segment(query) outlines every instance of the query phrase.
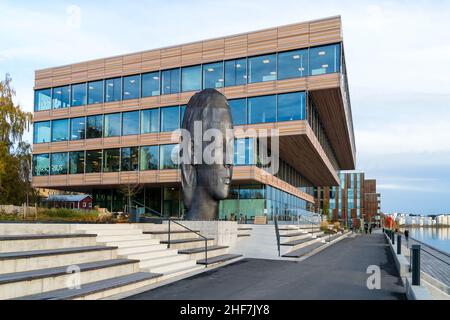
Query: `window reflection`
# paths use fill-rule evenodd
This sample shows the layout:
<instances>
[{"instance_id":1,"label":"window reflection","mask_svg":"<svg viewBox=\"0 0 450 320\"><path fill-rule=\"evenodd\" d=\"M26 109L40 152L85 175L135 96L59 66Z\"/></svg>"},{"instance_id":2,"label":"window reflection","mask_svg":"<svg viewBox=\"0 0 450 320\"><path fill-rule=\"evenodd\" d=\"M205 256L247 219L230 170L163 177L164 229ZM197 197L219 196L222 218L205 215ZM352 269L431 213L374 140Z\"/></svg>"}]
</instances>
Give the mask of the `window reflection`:
<instances>
[{"instance_id":1,"label":"window reflection","mask_svg":"<svg viewBox=\"0 0 450 320\"><path fill-rule=\"evenodd\" d=\"M114 149L107 149L103 151L103 162L104 160L103 168L103 172L119 172L120 170L120 150L121 149L118 148Z\"/></svg>"},{"instance_id":2,"label":"window reflection","mask_svg":"<svg viewBox=\"0 0 450 320\"><path fill-rule=\"evenodd\" d=\"M62 119L60 120L53 120L52 123L52 142L68 141L68 119Z\"/></svg>"},{"instance_id":3,"label":"window reflection","mask_svg":"<svg viewBox=\"0 0 450 320\"><path fill-rule=\"evenodd\" d=\"M84 151L78 151L74 152L70 152L69 157L69 170L70 174L83 174L84 172L84 168L85 158Z\"/></svg>"},{"instance_id":4,"label":"window reflection","mask_svg":"<svg viewBox=\"0 0 450 320\"><path fill-rule=\"evenodd\" d=\"M100 150L89 150L87 151L86 152L86 173L100 173L102 168L102 151Z\"/></svg>"},{"instance_id":5,"label":"window reflection","mask_svg":"<svg viewBox=\"0 0 450 320\"><path fill-rule=\"evenodd\" d=\"M339 72L340 68L340 44L331 45L312 48L310 50L310 74L311 76L323 74Z\"/></svg>"},{"instance_id":6,"label":"window reflection","mask_svg":"<svg viewBox=\"0 0 450 320\"><path fill-rule=\"evenodd\" d=\"M203 65L203 87L204 89L211 88L220 88L224 86L223 65L222 61L217 63L215 63L207 64Z\"/></svg>"},{"instance_id":7,"label":"window reflection","mask_svg":"<svg viewBox=\"0 0 450 320\"><path fill-rule=\"evenodd\" d=\"M141 132L142 134L159 132L159 108L155 108L155 109L142 110L141 113Z\"/></svg>"},{"instance_id":8,"label":"window reflection","mask_svg":"<svg viewBox=\"0 0 450 320\"><path fill-rule=\"evenodd\" d=\"M181 69L178 68L174 69L162 71L162 94L172 94L179 93L180 91L180 70Z\"/></svg>"},{"instance_id":9,"label":"window reflection","mask_svg":"<svg viewBox=\"0 0 450 320\"><path fill-rule=\"evenodd\" d=\"M50 142L51 134L51 125L50 121L46 121L42 122L36 122L33 124L34 132L33 136L34 136L33 142L36 144L41 143L48 143Z\"/></svg>"},{"instance_id":10,"label":"window reflection","mask_svg":"<svg viewBox=\"0 0 450 320\"><path fill-rule=\"evenodd\" d=\"M247 83L247 58L232 60L225 62L225 86L229 86L244 85Z\"/></svg>"},{"instance_id":11,"label":"window reflection","mask_svg":"<svg viewBox=\"0 0 450 320\"><path fill-rule=\"evenodd\" d=\"M39 154L37 155L33 155L33 176L48 176L49 174L50 160L49 154Z\"/></svg>"},{"instance_id":12,"label":"window reflection","mask_svg":"<svg viewBox=\"0 0 450 320\"><path fill-rule=\"evenodd\" d=\"M142 171L153 170L157 170L159 166L159 147L157 146L146 146L140 148L140 170Z\"/></svg>"},{"instance_id":13,"label":"window reflection","mask_svg":"<svg viewBox=\"0 0 450 320\"><path fill-rule=\"evenodd\" d=\"M102 80L100 81L89 82L88 84L88 104L96 104L103 103L103 81Z\"/></svg>"},{"instance_id":14,"label":"window reflection","mask_svg":"<svg viewBox=\"0 0 450 320\"><path fill-rule=\"evenodd\" d=\"M176 153L179 148L177 144L172 144L170 145L161 145L160 148L160 168L161 170L166 169L177 169L178 165L172 161L172 153Z\"/></svg>"},{"instance_id":15,"label":"window reflection","mask_svg":"<svg viewBox=\"0 0 450 320\"><path fill-rule=\"evenodd\" d=\"M299 50L284 52L278 54L278 79L287 79L294 78L303 77L308 75L308 50L307 49L303 50Z\"/></svg>"},{"instance_id":16,"label":"window reflection","mask_svg":"<svg viewBox=\"0 0 450 320\"><path fill-rule=\"evenodd\" d=\"M173 107L169 107L161 108L161 131L164 132L173 131L179 128L179 109L178 105Z\"/></svg>"},{"instance_id":17,"label":"window reflection","mask_svg":"<svg viewBox=\"0 0 450 320\"><path fill-rule=\"evenodd\" d=\"M116 113L114 114L109 114L105 115L104 132L104 137L109 137L120 136L121 134L121 128L120 124L121 122L121 115L120 113Z\"/></svg>"},{"instance_id":18,"label":"window reflection","mask_svg":"<svg viewBox=\"0 0 450 320\"><path fill-rule=\"evenodd\" d=\"M306 105L306 98L304 92L295 92L297 93L279 94L278 97L278 121L284 121L303 120L305 119Z\"/></svg>"},{"instance_id":19,"label":"window reflection","mask_svg":"<svg viewBox=\"0 0 450 320\"><path fill-rule=\"evenodd\" d=\"M121 95L122 87L122 83L121 78L115 78L113 79L109 79L105 81L105 102L111 102L120 101L122 97Z\"/></svg>"},{"instance_id":20,"label":"window reflection","mask_svg":"<svg viewBox=\"0 0 450 320\"><path fill-rule=\"evenodd\" d=\"M160 96L160 73L158 72L153 72L151 73L147 73L142 75L142 97Z\"/></svg>"},{"instance_id":21,"label":"window reflection","mask_svg":"<svg viewBox=\"0 0 450 320\"><path fill-rule=\"evenodd\" d=\"M71 106L76 107L74 106L79 106L86 105L87 101L86 83L81 83L83 84L72 85L72 91L71 89L72 97L72 101Z\"/></svg>"},{"instance_id":22,"label":"window reflection","mask_svg":"<svg viewBox=\"0 0 450 320\"><path fill-rule=\"evenodd\" d=\"M73 140L78 140L85 139L85 133L86 131L85 126L86 122L85 117L81 117L79 118L72 118L71 121L71 127L70 131L71 131L70 139Z\"/></svg>"},{"instance_id":23,"label":"window reflection","mask_svg":"<svg viewBox=\"0 0 450 320\"><path fill-rule=\"evenodd\" d=\"M134 111L132 112L126 112L122 114L122 120L123 124L122 133L123 136L128 135L134 135L139 134L139 111Z\"/></svg>"},{"instance_id":24,"label":"window reflection","mask_svg":"<svg viewBox=\"0 0 450 320\"><path fill-rule=\"evenodd\" d=\"M252 124L268 122L276 122L276 95L271 95L269 96L253 97L248 99L248 113L249 123Z\"/></svg>"},{"instance_id":25,"label":"window reflection","mask_svg":"<svg viewBox=\"0 0 450 320\"><path fill-rule=\"evenodd\" d=\"M192 66L190 67L186 67L182 68L182 92L201 90L201 67L199 66Z\"/></svg>"},{"instance_id":26,"label":"window reflection","mask_svg":"<svg viewBox=\"0 0 450 320\"><path fill-rule=\"evenodd\" d=\"M133 76L123 77L123 99L126 100L132 99L136 99L140 97L140 75L137 75Z\"/></svg>"},{"instance_id":27,"label":"window reflection","mask_svg":"<svg viewBox=\"0 0 450 320\"><path fill-rule=\"evenodd\" d=\"M65 86L61 87L53 88L53 109L65 108L70 107L71 91L71 90L70 86Z\"/></svg>"},{"instance_id":28,"label":"window reflection","mask_svg":"<svg viewBox=\"0 0 450 320\"><path fill-rule=\"evenodd\" d=\"M102 137L103 129L103 115L98 115L94 116L88 116L87 119L86 135L87 139L97 138L101 138Z\"/></svg>"},{"instance_id":29,"label":"window reflection","mask_svg":"<svg viewBox=\"0 0 450 320\"><path fill-rule=\"evenodd\" d=\"M232 117L233 125L242 125L247 124L247 102L245 98L243 99L239 99L229 100L229 103L231 111Z\"/></svg>"},{"instance_id":30,"label":"window reflection","mask_svg":"<svg viewBox=\"0 0 450 320\"><path fill-rule=\"evenodd\" d=\"M60 175L67 174L68 172L68 153L54 153L52 154L51 155L51 175Z\"/></svg>"},{"instance_id":31,"label":"window reflection","mask_svg":"<svg viewBox=\"0 0 450 320\"><path fill-rule=\"evenodd\" d=\"M138 162L139 148L137 147L132 147L128 148L122 148L121 151L121 170L124 171L137 171L138 169Z\"/></svg>"},{"instance_id":32,"label":"window reflection","mask_svg":"<svg viewBox=\"0 0 450 320\"><path fill-rule=\"evenodd\" d=\"M50 89L35 90L34 106L35 111L40 111L47 110L51 109L52 105L52 89L50 88Z\"/></svg>"},{"instance_id":33,"label":"window reflection","mask_svg":"<svg viewBox=\"0 0 450 320\"><path fill-rule=\"evenodd\" d=\"M276 57L275 53L270 55L267 55L249 58L249 83L261 82L272 81L277 79L276 65Z\"/></svg>"}]
</instances>

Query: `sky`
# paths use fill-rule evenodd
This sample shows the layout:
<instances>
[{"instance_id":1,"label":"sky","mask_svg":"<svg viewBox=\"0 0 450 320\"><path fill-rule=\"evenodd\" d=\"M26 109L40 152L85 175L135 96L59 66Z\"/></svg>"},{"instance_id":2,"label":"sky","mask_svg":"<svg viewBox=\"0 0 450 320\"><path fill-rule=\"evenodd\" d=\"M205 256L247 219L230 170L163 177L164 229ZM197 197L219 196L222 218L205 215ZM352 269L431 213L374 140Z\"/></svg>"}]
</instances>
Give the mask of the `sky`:
<instances>
[{"instance_id":1,"label":"sky","mask_svg":"<svg viewBox=\"0 0 450 320\"><path fill-rule=\"evenodd\" d=\"M422 214L450 213L450 75L450 1L394 1L252 0L202 1L187 0L155 1L74 1L0 1L0 78L10 72L17 95L15 99L26 111L33 111L34 70L83 61L229 35L331 16L341 15L343 23L344 41L357 151L357 170L366 172L366 178L376 178L382 198L382 211ZM30 132L25 138L31 140Z\"/></svg>"}]
</instances>

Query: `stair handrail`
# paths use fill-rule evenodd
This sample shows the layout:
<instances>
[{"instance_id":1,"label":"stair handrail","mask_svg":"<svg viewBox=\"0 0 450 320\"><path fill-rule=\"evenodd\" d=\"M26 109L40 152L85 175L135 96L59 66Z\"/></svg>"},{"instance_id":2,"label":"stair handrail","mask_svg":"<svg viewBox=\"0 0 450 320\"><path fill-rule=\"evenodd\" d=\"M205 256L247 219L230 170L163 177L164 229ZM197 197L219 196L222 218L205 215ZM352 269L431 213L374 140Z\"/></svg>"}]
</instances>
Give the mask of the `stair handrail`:
<instances>
[{"instance_id":1,"label":"stair handrail","mask_svg":"<svg viewBox=\"0 0 450 320\"><path fill-rule=\"evenodd\" d=\"M276 236L278 252L279 258L281 255L281 250L280 246L281 246L280 240L280 236L278 222L278 216L276 215L274 215L274 223Z\"/></svg>"},{"instance_id":2,"label":"stair handrail","mask_svg":"<svg viewBox=\"0 0 450 320\"><path fill-rule=\"evenodd\" d=\"M172 222L182 227L191 232L196 234L202 238L205 242L205 268L207 268L208 264L208 238L203 235L199 232L195 231L184 225L180 223L174 219L170 217L166 217L161 213L138 202L134 200L132 200L134 203L144 208L161 217L163 221L166 220L168 221L168 244L167 248L170 249L171 237L171 222Z\"/></svg>"}]
</instances>

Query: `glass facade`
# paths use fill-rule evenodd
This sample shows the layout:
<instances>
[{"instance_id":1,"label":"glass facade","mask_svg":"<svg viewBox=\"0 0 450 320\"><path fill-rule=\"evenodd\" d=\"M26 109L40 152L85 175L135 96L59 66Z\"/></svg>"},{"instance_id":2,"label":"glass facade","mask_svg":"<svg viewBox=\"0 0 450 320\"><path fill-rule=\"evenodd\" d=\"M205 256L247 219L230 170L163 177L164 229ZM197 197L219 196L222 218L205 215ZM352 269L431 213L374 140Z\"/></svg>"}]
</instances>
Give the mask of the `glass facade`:
<instances>
[{"instance_id":1,"label":"glass facade","mask_svg":"<svg viewBox=\"0 0 450 320\"><path fill-rule=\"evenodd\" d=\"M126 100L132 99L136 99L140 97L140 75L136 75L134 76L128 76L123 78L123 99Z\"/></svg>"},{"instance_id":2,"label":"glass facade","mask_svg":"<svg viewBox=\"0 0 450 320\"><path fill-rule=\"evenodd\" d=\"M255 138L243 138L241 139L236 139L234 149L234 165L254 165L255 163Z\"/></svg>"},{"instance_id":3,"label":"glass facade","mask_svg":"<svg viewBox=\"0 0 450 320\"><path fill-rule=\"evenodd\" d=\"M167 132L175 130L179 128L180 126L179 122L180 120L179 109L178 105L173 107L168 107L162 108L160 109L161 115L161 131L163 132Z\"/></svg>"},{"instance_id":4,"label":"glass facade","mask_svg":"<svg viewBox=\"0 0 450 320\"><path fill-rule=\"evenodd\" d=\"M158 170L159 166L159 147L157 146L146 146L140 148L140 171L154 170Z\"/></svg>"},{"instance_id":5,"label":"glass facade","mask_svg":"<svg viewBox=\"0 0 450 320\"><path fill-rule=\"evenodd\" d=\"M219 63L215 63L207 64L203 65L203 88L222 88L224 85L224 69L223 71L224 66L223 62L217 62Z\"/></svg>"},{"instance_id":6,"label":"glass facade","mask_svg":"<svg viewBox=\"0 0 450 320\"><path fill-rule=\"evenodd\" d=\"M40 89L42 90L37 90L35 91L34 100L34 109L35 111L39 111L50 110L52 106L52 89Z\"/></svg>"},{"instance_id":7,"label":"glass facade","mask_svg":"<svg viewBox=\"0 0 450 320\"><path fill-rule=\"evenodd\" d=\"M105 81L105 102L111 102L120 101L122 97L122 79L120 78L112 78L114 79L109 79Z\"/></svg>"},{"instance_id":8,"label":"glass facade","mask_svg":"<svg viewBox=\"0 0 450 320\"><path fill-rule=\"evenodd\" d=\"M86 133L86 138L89 139L96 138L100 138L102 137L103 127L103 115L96 115L94 116L88 116L87 118Z\"/></svg>"},{"instance_id":9,"label":"glass facade","mask_svg":"<svg viewBox=\"0 0 450 320\"><path fill-rule=\"evenodd\" d=\"M62 87L57 87L53 89L53 101L52 108L55 109L65 108L70 107L71 95L71 87L69 86L64 86Z\"/></svg>"},{"instance_id":10,"label":"glass facade","mask_svg":"<svg viewBox=\"0 0 450 320\"><path fill-rule=\"evenodd\" d=\"M142 97L160 96L160 73L158 72L153 72L151 73L147 73L142 75Z\"/></svg>"},{"instance_id":11,"label":"glass facade","mask_svg":"<svg viewBox=\"0 0 450 320\"><path fill-rule=\"evenodd\" d=\"M138 111L134 111L130 112L126 112L122 114L122 134L123 136L130 135L136 135L140 133L139 126L139 118L140 112Z\"/></svg>"},{"instance_id":12,"label":"glass facade","mask_svg":"<svg viewBox=\"0 0 450 320\"><path fill-rule=\"evenodd\" d=\"M85 172L88 173L100 173L102 170L102 150L88 150L87 152L86 150L86 155L85 159L86 163Z\"/></svg>"},{"instance_id":13,"label":"glass facade","mask_svg":"<svg viewBox=\"0 0 450 320\"><path fill-rule=\"evenodd\" d=\"M308 49L299 50L278 53L278 78L279 80L295 78L304 77L308 74Z\"/></svg>"},{"instance_id":14,"label":"glass facade","mask_svg":"<svg viewBox=\"0 0 450 320\"><path fill-rule=\"evenodd\" d=\"M121 119L121 115L120 113L117 113L113 114L108 114L104 116L104 137L109 137L120 136L121 134L121 125L120 127Z\"/></svg>"},{"instance_id":15,"label":"glass facade","mask_svg":"<svg viewBox=\"0 0 450 320\"><path fill-rule=\"evenodd\" d=\"M130 147L128 148L122 148L121 151L121 171L138 171L139 157L139 147Z\"/></svg>"},{"instance_id":16,"label":"glass facade","mask_svg":"<svg viewBox=\"0 0 450 320\"><path fill-rule=\"evenodd\" d=\"M341 44L334 44L297 50L243 58L233 60L221 61L205 64L159 71L91 82L62 87L35 90L35 111L48 110L52 108L52 94L53 96L53 108L64 108L70 106L78 106L82 105L116 101L176 93L201 90L207 88L219 88L226 86L244 85L248 83L253 83L325 74L340 72L341 64Z\"/></svg>"},{"instance_id":17,"label":"glass facade","mask_svg":"<svg viewBox=\"0 0 450 320\"><path fill-rule=\"evenodd\" d=\"M103 150L103 162L104 160L103 167L103 172L119 172L120 170L120 150L121 149L118 148L114 149L109 149Z\"/></svg>"},{"instance_id":18,"label":"glass facade","mask_svg":"<svg viewBox=\"0 0 450 320\"><path fill-rule=\"evenodd\" d=\"M72 174L82 174L84 173L85 161L85 152L83 151L78 151L74 152L70 152L69 155L69 173Z\"/></svg>"},{"instance_id":19,"label":"glass facade","mask_svg":"<svg viewBox=\"0 0 450 320\"><path fill-rule=\"evenodd\" d=\"M231 60L225 62L225 86L230 86L245 85L247 82L247 58Z\"/></svg>"},{"instance_id":20,"label":"glass facade","mask_svg":"<svg viewBox=\"0 0 450 320\"><path fill-rule=\"evenodd\" d=\"M86 119L85 117L82 117L78 118L72 118L70 121L70 140L81 140L86 138Z\"/></svg>"},{"instance_id":21,"label":"glass facade","mask_svg":"<svg viewBox=\"0 0 450 320\"><path fill-rule=\"evenodd\" d=\"M182 91L184 92L200 90L202 87L202 77L201 66L192 66L190 67L183 67L182 70Z\"/></svg>"},{"instance_id":22,"label":"glass facade","mask_svg":"<svg viewBox=\"0 0 450 320\"><path fill-rule=\"evenodd\" d=\"M154 109L141 110L141 132L142 134L151 133L155 133L160 131L159 123L160 113L159 115L160 111L159 107Z\"/></svg>"},{"instance_id":23,"label":"glass facade","mask_svg":"<svg viewBox=\"0 0 450 320\"><path fill-rule=\"evenodd\" d=\"M33 176L47 176L49 175L50 163L50 159L49 154L40 154L36 155L33 155Z\"/></svg>"},{"instance_id":24,"label":"glass facade","mask_svg":"<svg viewBox=\"0 0 450 320\"><path fill-rule=\"evenodd\" d=\"M51 155L51 175L63 175L68 173L68 154L66 153L54 153L52 154Z\"/></svg>"},{"instance_id":25,"label":"glass facade","mask_svg":"<svg viewBox=\"0 0 450 320\"><path fill-rule=\"evenodd\" d=\"M102 103L104 102L103 95L104 95L103 88L103 80L100 81L88 82L88 104L97 104Z\"/></svg>"},{"instance_id":26,"label":"glass facade","mask_svg":"<svg viewBox=\"0 0 450 320\"><path fill-rule=\"evenodd\" d=\"M33 140L34 144L43 143L49 143L51 140L51 122L49 121L45 121L43 122L35 122L34 124L33 131Z\"/></svg>"},{"instance_id":27,"label":"glass facade","mask_svg":"<svg viewBox=\"0 0 450 320\"><path fill-rule=\"evenodd\" d=\"M269 122L276 122L276 95L271 95L269 96L260 96L256 97L248 98L248 116L249 124L253 124Z\"/></svg>"},{"instance_id":28,"label":"glass facade","mask_svg":"<svg viewBox=\"0 0 450 320\"><path fill-rule=\"evenodd\" d=\"M172 144L170 145L161 145L160 148L160 164L159 166L161 170L166 169L177 169L178 165L172 161L172 153L177 151L178 145L176 144Z\"/></svg>"},{"instance_id":29,"label":"glass facade","mask_svg":"<svg viewBox=\"0 0 450 320\"><path fill-rule=\"evenodd\" d=\"M72 99L71 106L74 107L79 106L86 105L87 101L87 92L86 87L87 89L86 83L82 83L80 84L72 85L71 94L72 92Z\"/></svg>"},{"instance_id":30,"label":"glass facade","mask_svg":"<svg viewBox=\"0 0 450 320\"><path fill-rule=\"evenodd\" d=\"M244 97L244 99L239 99L229 100L229 104L231 111L233 125L242 125L247 124L247 101Z\"/></svg>"},{"instance_id":31,"label":"glass facade","mask_svg":"<svg viewBox=\"0 0 450 320\"><path fill-rule=\"evenodd\" d=\"M68 119L63 119L59 120L53 120L52 123L52 142L56 142L67 141L69 136L68 123L69 123Z\"/></svg>"},{"instance_id":32,"label":"glass facade","mask_svg":"<svg viewBox=\"0 0 450 320\"><path fill-rule=\"evenodd\" d=\"M249 58L249 72L249 83L272 81L277 79L277 74L276 57L275 53L270 55L267 55Z\"/></svg>"},{"instance_id":33,"label":"glass facade","mask_svg":"<svg viewBox=\"0 0 450 320\"><path fill-rule=\"evenodd\" d=\"M277 98L278 98L277 111L278 112L277 119L279 121L285 121L304 120L306 113L306 97L304 92L296 92L298 93L279 94Z\"/></svg>"}]
</instances>

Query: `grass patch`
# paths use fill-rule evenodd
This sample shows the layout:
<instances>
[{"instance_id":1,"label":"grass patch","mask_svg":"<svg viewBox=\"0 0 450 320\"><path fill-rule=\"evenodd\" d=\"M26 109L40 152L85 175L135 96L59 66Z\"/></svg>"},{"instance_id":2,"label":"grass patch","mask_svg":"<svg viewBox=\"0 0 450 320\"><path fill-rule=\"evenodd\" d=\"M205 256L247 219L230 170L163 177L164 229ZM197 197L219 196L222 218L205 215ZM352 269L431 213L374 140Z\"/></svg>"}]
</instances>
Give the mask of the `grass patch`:
<instances>
[{"instance_id":1,"label":"grass patch","mask_svg":"<svg viewBox=\"0 0 450 320\"><path fill-rule=\"evenodd\" d=\"M25 217L20 214L10 214L0 213L0 221L11 222L99 222L99 212L95 210L91 210L87 211L83 210L76 210L60 208L52 208L50 209L38 209L38 214L36 220L36 215L33 213Z\"/></svg>"}]
</instances>

